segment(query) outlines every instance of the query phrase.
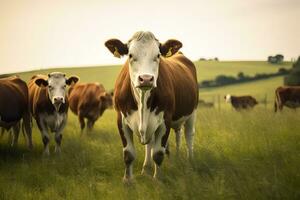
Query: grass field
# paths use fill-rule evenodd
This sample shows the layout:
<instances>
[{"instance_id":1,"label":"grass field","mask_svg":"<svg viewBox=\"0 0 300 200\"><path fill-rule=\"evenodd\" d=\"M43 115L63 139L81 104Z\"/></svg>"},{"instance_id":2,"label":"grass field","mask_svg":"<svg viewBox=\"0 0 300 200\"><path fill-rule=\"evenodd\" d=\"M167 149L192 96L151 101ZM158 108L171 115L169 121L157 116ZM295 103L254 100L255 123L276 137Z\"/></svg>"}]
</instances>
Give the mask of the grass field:
<instances>
[{"instance_id":1,"label":"grass field","mask_svg":"<svg viewBox=\"0 0 300 200\"><path fill-rule=\"evenodd\" d=\"M6 135L0 142L0 199L86 199L254 199L300 199L300 193L300 112L287 110L281 113L274 114L270 107L265 108L261 106L249 112L236 112L230 109L198 109L194 150L195 157L191 163L187 160L184 139L179 156L175 154L174 133L170 134L170 144L171 156L165 159L162 166L164 175L160 181L154 180L150 177L140 175L144 156L143 146L136 141L137 159L134 164L135 182L129 186L123 184L122 179L124 167L122 156L122 147L116 125L116 116L113 110L106 111L103 116L96 124L94 131L80 137L79 124L76 117L70 112L67 126L64 132L61 156L52 153L49 157L42 157L42 151L43 147L39 131L34 125L33 135L34 147L32 152L28 151L24 142L24 138L20 136L18 148L9 147ZM248 83L200 91L200 95L205 96L227 93L237 93L242 94L249 93L258 94L262 93L273 94L274 88L282 83L282 77ZM111 89L120 67L113 67L78 69L58 69L69 74L76 74L80 76L82 81L98 81L104 84L106 88ZM218 74L235 73L242 70L246 74L257 73L258 66L253 68L247 67L249 62L226 63L217 70L210 71L214 62L197 62L199 78L203 73L206 77L212 77ZM265 72L272 72L274 66L268 66L262 62L256 62L262 64L261 68L267 68ZM37 72L19 74L26 80ZM51 153L55 148L52 136L51 145ZM234 63L236 70L227 70L227 68L234 68Z\"/></svg>"}]
</instances>

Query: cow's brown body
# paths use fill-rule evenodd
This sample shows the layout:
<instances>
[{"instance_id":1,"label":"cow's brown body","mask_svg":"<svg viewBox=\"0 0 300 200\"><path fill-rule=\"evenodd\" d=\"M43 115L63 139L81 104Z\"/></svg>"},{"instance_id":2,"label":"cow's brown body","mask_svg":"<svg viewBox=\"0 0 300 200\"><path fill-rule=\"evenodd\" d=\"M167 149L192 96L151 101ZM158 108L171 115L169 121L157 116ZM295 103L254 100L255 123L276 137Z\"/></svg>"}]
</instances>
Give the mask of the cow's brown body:
<instances>
[{"instance_id":1,"label":"cow's brown body","mask_svg":"<svg viewBox=\"0 0 300 200\"><path fill-rule=\"evenodd\" d=\"M14 133L14 143L18 142L17 141L20 128L20 120L23 119L23 124L28 140L28 144L30 148L32 147L31 124L31 120L29 108L28 95L28 88L26 83L22 80L16 76L12 76L14 77L9 77L0 79L0 126L7 130L13 127Z\"/></svg>"},{"instance_id":2,"label":"cow's brown body","mask_svg":"<svg viewBox=\"0 0 300 200\"><path fill-rule=\"evenodd\" d=\"M245 95L247 96L231 96L231 101L230 101L234 109L235 108L237 110L247 109L252 108L256 105L258 104L257 100L253 97L249 95Z\"/></svg>"},{"instance_id":3,"label":"cow's brown body","mask_svg":"<svg viewBox=\"0 0 300 200\"><path fill-rule=\"evenodd\" d=\"M279 108L280 112L283 108L283 106L289 107L290 108L295 109L298 107L300 107L300 86L289 86L291 87L285 86L287 87L278 87L275 91L275 100L274 107L275 113Z\"/></svg>"},{"instance_id":4,"label":"cow's brown body","mask_svg":"<svg viewBox=\"0 0 300 200\"><path fill-rule=\"evenodd\" d=\"M69 90L69 100L70 108L73 113L78 116L82 131L85 126L85 117L87 120L87 125L88 129L92 129L95 122L99 117L101 117L104 112L107 108L112 106L112 98L110 94L106 92L106 91L102 84L96 83L78 83L71 86Z\"/></svg>"}]
</instances>

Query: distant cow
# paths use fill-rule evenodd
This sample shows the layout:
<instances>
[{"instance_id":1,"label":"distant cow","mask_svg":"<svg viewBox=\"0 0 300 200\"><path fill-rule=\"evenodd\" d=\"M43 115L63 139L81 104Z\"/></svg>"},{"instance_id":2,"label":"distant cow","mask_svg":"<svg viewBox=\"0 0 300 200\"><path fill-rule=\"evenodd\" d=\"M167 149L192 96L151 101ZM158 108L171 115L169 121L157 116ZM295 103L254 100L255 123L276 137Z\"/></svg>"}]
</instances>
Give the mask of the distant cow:
<instances>
[{"instance_id":1,"label":"distant cow","mask_svg":"<svg viewBox=\"0 0 300 200\"><path fill-rule=\"evenodd\" d=\"M96 83L78 83L71 86L69 90L69 102L71 111L78 116L78 117L82 131L85 127L85 117L87 120L87 127L90 131L93 127L95 122L98 118L102 116L102 115L106 109L112 107L112 94L107 92L106 91L102 84Z\"/></svg>"},{"instance_id":2,"label":"distant cow","mask_svg":"<svg viewBox=\"0 0 300 200\"><path fill-rule=\"evenodd\" d=\"M72 76L66 79L65 74L58 72L54 72L47 75L49 76L40 75L36 75L31 78L28 85L29 89L30 105L31 112L36 121L42 136L42 140L44 144L44 153L49 155L49 137L48 130L55 133L55 137L56 145L55 152L60 152L60 148L62 137L62 132L67 122L68 100L66 96L66 85L69 85L78 81L78 77Z\"/></svg>"},{"instance_id":3,"label":"distant cow","mask_svg":"<svg viewBox=\"0 0 300 200\"><path fill-rule=\"evenodd\" d=\"M254 106L258 104L257 100L253 97L249 95L245 96L233 96L229 94L227 94L224 98L227 103L231 103L233 107L237 110L253 108Z\"/></svg>"},{"instance_id":4,"label":"distant cow","mask_svg":"<svg viewBox=\"0 0 300 200\"><path fill-rule=\"evenodd\" d=\"M298 107L300 107L300 86L287 86L283 87L278 87L275 91L275 98L274 109L276 113L278 108L280 110L282 110L284 106L295 109Z\"/></svg>"},{"instance_id":5,"label":"distant cow","mask_svg":"<svg viewBox=\"0 0 300 200\"><path fill-rule=\"evenodd\" d=\"M31 118L29 109L28 94L28 88L26 82L25 82L16 76L9 77L0 79L0 127L2 127L2 133L6 128L6 130L13 129L13 140L12 145L17 144L20 127L20 121L23 120L24 130L27 136L27 140L29 148L32 148L32 137L31 122Z\"/></svg>"},{"instance_id":6,"label":"distant cow","mask_svg":"<svg viewBox=\"0 0 300 200\"><path fill-rule=\"evenodd\" d=\"M192 61L190 60L181 53L177 53L182 46L181 42L173 39L161 44L151 32L145 32L141 31L136 33L126 44L117 39L110 39L105 44L109 51L117 57L129 55L116 81L114 93L114 103L118 116L117 122L119 131L123 144L123 153L125 165L124 181L130 181L132 177L132 164L136 156L133 141L133 134L137 135L141 144L145 145L145 160L143 166L143 173L148 171L152 164L151 156L155 164L154 178L158 177L160 169L165 153L171 127L176 131L176 146L179 147L181 125L185 125L185 136L188 149L188 156L192 158L193 147L194 125L198 99L198 91L196 69Z\"/></svg>"}]
</instances>

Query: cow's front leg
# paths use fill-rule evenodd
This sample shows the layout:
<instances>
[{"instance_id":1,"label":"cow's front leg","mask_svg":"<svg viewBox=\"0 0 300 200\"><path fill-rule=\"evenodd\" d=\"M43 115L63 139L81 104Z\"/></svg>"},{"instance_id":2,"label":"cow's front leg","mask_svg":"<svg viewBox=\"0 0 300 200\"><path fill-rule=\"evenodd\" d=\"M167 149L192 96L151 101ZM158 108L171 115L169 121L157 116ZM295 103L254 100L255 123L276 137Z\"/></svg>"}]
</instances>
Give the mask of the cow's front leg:
<instances>
[{"instance_id":1,"label":"cow's front leg","mask_svg":"<svg viewBox=\"0 0 300 200\"><path fill-rule=\"evenodd\" d=\"M148 143L150 144L145 145L145 159L143 164L143 168L141 174L150 174L151 166L152 162L151 157L151 151L153 144L152 146L152 142Z\"/></svg>"},{"instance_id":2,"label":"cow's front leg","mask_svg":"<svg viewBox=\"0 0 300 200\"><path fill-rule=\"evenodd\" d=\"M64 119L61 124L59 128L55 133L55 140L56 144L55 149L55 153L60 153L61 151L61 146L62 136L62 132L66 124L67 120L67 116L65 114Z\"/></svg>"},{"instance_id":3,"label":"cow's front leg","mask_svg":"<svg viewBox=\"0 0 300 200\"><path fill-rule=\"evenodd\" d=\"M44 155L50 155L49 147L50 137L49 139L48 129L46 124L44 120L43 121L43 116L40 116L39 119L36 120L38 127L41 133L42 139L42 141L44 145Z\"/></svg>"},{"instance_id":4,"label":"cow's front leg","mask_svg":"<svg viewBox=\"0 0 300 200\"><path fill-rule=\"evenodd\" d=\"M136 156L135 154L135 150L133 142L133 133L128 126L124 126L123 128L124 134L126 141L127 144L126 145L123 149L123 154L125 166L124 181L126 182L131 181L131 180L133 176L133 161L134 161Z\"/></svg>"},{"instance_id":5,"label":"cow's front leg","mask_svg":"<svg viewBox=\"0 0 300 200\"><path fill-rule=\"evenodd\" d=\"M156 130L155 135L154 142L152 150L152 158L154 161L155 165L154 178L159 178L160 174L160 167L162 163L164 158L165 150L167 144L167 140L169 133L170 129L168 128L166 128L165 124L163 124Z\"/></svg>"}]
</instances>

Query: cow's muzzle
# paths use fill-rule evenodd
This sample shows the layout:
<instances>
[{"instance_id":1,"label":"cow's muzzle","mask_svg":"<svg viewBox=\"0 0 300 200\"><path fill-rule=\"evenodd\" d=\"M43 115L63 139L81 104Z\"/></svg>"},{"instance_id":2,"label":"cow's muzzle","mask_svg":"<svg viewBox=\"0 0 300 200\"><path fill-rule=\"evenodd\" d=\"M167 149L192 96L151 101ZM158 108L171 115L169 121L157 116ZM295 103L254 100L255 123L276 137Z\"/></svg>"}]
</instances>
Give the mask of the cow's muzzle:
<instances>
[{"instance_id":1,"label":"cow's muzzle","mask_svg":"<svg viewBox=\"0 0 300 200\"><path fill-rule=\"evenodd\" d=\"M61 104L65 103L64 102L64 98L62 97L54 97L53 100L53 104L55 108L56 111L59 111Z\"/></svg>"},{"instance_id":2,"label":"cow's muzzle","mask_svg":"<svg viewBox=\"0 0 300 200\"><path fill-rule=\"evenodd\" d=\"M143 90L148 90L152 88L153 88L154 84L154 76L150 75L145 74L147 75L142 75L138 76L138 85L137 87Z\"/></svg>"}]
</instances>

